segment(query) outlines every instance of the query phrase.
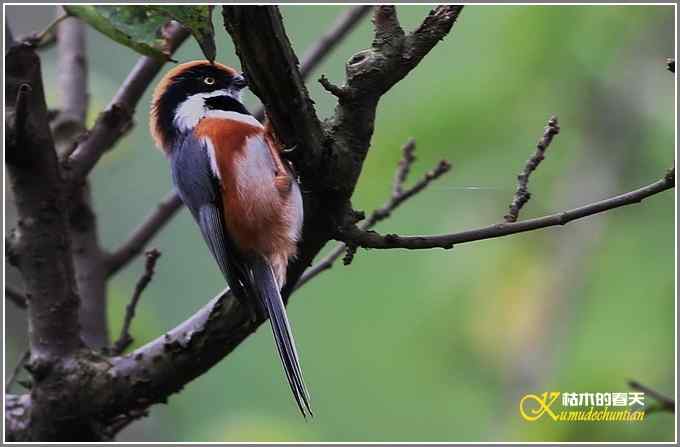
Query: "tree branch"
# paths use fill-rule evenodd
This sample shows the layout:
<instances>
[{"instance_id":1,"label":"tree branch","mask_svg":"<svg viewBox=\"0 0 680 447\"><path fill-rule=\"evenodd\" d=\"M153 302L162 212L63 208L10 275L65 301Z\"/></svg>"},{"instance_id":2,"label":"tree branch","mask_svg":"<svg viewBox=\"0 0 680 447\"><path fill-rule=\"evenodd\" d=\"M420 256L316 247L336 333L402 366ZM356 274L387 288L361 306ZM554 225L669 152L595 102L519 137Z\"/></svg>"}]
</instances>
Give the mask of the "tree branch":
<instances>
[{"instance_id":1,"label":"tree branch","mask_svg":"<svg viewBox=\"0 0 680 447\"><path fill-rule=\"evenodd\" d=\"M18 243L13 247L19 251L18 266L22 274L28 299L29 335L32 357L32 362L56 360L68 356L81 346L78 328L78 297L76 292L65 204L61 195L62 181L47 117L47 108L44 95L39 58L30 47L19 45L8 49L5 58L7 80L6 105L9 113L15 112L15 102L18 95L26 94L25 107L20 107L14 121L20 125L15 129L16 139L21 144L13 149L22 154L19 158L25 162L17 164L8 157L8 172L17 207L18 219Z\"/></svg>"},{"instance_id":2,"label":"tree branch","mask_svg":"<svg viewBox=\"0 0 680 447\"><path fill-rule=\"evenodd\" d=\"M564 225L569 222L616 208L637 203L649 197L674 187L675 177L674 167L661 179L651 184L630 192L573 209L538 218L530 219L514 223L501 223L482 228L449 234L426 236L401 236L394 234L381 235L377 233L364 231L355 227L346 229L339 232L336 239L365 248L391 249L396 248L409 249L452 248L457 244L505 236L552 226Z\"/></svg>"},{"instance_id":3,"label":"tree branch","mask_svg":"<svg viewBox=\"0 0 680 447\"><path fill-rule=\"evenodd\" d=\"M73 120L80 124L85 122L88 104L86 47L85 36L85 27L77 18L67 18L58 25L56 32L58 37L58 62L59 70L58 83L62 101L61 105L60 114ZM63 8L58 8L60 14L63 14Z\"/></svg>"},{"instance_id":4,"label":"tree branch","mask_svg":"<svg viewBox=\"0 0 680 447\"><path fill-rule=\"evenodd\" d=\"M83 340L88 346L99 348L108 346L108 329L106 299L106 273L101 250L96 216L91 205L92 199L88 180L84 179L80 187L76 188L68 201L68 209L76 282L80 299L79 321ZM75 146L84 133L89 99L88 90L85 25L76 18L67 18L60 23L56 31L58 38L58 85L61 96L61 105L58 115L52 123L53 134L58 153L63 157ZM58 8L58 14L63 14L62 8Z\"/></svg>"},{"instance_id":5,"label":"tree branch","mask_svg":"<svg viewBox=\"0 0 680 447\"><path fill-rule=\"evenodd\" d=\"M641 391L658 402L658 407L653 407L646 413L650 413L654 411L664 411L674 413L675 411L675 400L664 395L634 380L629 380L628 384L633 390Z\"/></svg>"},{"instance_id":6,"label":"tree branch","mask_svg":"<svg viewBox=\"0 0 680 447\"><path fill-rule=\"evenodd\" d=\"M127 307L123 325L119 337L112 347L111 352L115 355L122 353L134 340L130 333L130 327L135 314L136 308L143 292L153 278L156 263L161 254L158 250L154 249L146 252L146 257L145 272L137 283L131 301Z\"/></svg>"},{"instance_id":7,"label":"tree branch","mask_svg":"<svg viewBox=\"0 0 680 447\"><path fill-rule=\"evenodd\" d=\"M505 222L511 223L517 221L520 211L523 207L531 198L531 194L528 189L529 178L531 174L545 158L545 152L551 143L554 136L558 134L560 130L558 123L557 117L554 116L550 118L542 136L536 146L536 151L526 163L523 169L517 177L518 185L512 201L509 207L509 212L504 217Z\"/></svg>"},{"instance_id":8,"label":"tree branch","mask_svg":"<svg viewBox=\"0 0 680 447\"><path fill-rule=\"evenodd\" d=\"M20 40L24 43L36 49L43 48L57 42L57 35L56 28L62 21L68 18L68 15L59 8L60 12L54 20L48 24L44 30L21 38Z\"/></svg>"},{"instance_id":9,"label":"tree branch","mask_svg":"<svg viewBox=\"0 0 680 447\"><path fill-rule=\"evenodd\" d=\"M428 172L417 182L410 188L404 189L404 186L410 172L410 168L415 161L415 141L411 140L402 147L402 158L399 163L394 179L391 197L381 208L375 210L366 221L363 229L371 227L390 216L392 211L404 202L428 187L431 182L437 179L449 171L451 167L450 163L445 160L441 160L432 170Z\"/></svg>"},{"instance_id":10,"label":"tree branch","mask_svg":"<svg viewBox=\"0 0 680 447\"><path fill-rule=\"evenodd\" d=\"M6 284L5 289L5 295L6 299L12 301L15 306L21 309L26 309L27 307L26 297L25 294L14 288Z\"/></svg>"},{"instance_id":11,"label":"tree branch","mask_svg":"<svg viewBox=\"0 0 680 447\"><path fill-rule=\"evenodd\" d=\"M25 118L13 120L24 124L15 130L16 140L21 143L12 149L21 153L20 158L8 159L7 169L17 208L17 241L12 248L18 251L18 267L23 277L28 305L30 360L26 366L33 379L30 395L14 398L6 396L6 422L9 429L7 438L11 440L60 440L60 433L82 432L82 419L80 413L74 410L73 388L68 380L82 367L75 359L83 345L79 333L78 311L79 301L76 289L67 211L68 207L63 194L63 182L49 125L39 58L33 49L25 45L18 45L8 49L5 56L6 78L6 116L16 112L14 105L20 90L27 92ZM30 90L23 89L23 85L30 85Z\"/></svg>"},{"instance_id":12,"label":"tree branch","mask_svg":"<svg viewBox=\"0 0 680 447\"><path fill-rule=\"evenodd\" d=\"M104 153L112 147L131 125L132 117L137 104L143 94L164 65L165 61L146 56L139 59L104 112L101 113L94 126L85 140L80 143L68 160L67 166L70 172L71 183L78 184L87 176ZM189 31L175 22L170 22L164 29L170 55L174 52L189 35Z\"/></svg>"}]
</instances>

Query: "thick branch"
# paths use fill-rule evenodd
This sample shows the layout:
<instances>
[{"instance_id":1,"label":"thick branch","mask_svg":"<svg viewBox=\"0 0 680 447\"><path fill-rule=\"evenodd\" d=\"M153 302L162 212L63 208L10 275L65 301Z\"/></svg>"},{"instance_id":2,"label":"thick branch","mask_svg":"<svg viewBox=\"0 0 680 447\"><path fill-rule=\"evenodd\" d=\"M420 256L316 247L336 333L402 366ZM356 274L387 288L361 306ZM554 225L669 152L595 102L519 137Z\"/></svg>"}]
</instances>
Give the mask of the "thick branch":
<instances>
[{"instance_id":1,"label":"thick branch","mask_svg":"<svg viewBox=\"0 0 680 447\"><path fill-rule=\"evenodd\" d=\"M29 335L33 361L46 360L56 360L71 354L81 345L78 329L78 297L76 292L65 204L61 194L62 182L53 141L48 124L47 112L41 76L40 62L34 51L25 45L9 48L5 58L7 79L6 108L14 110L17 95L23 85L30 86L23 115L15 120L23 125L15 130L17 141L22 143L14 149L22 154L21 159L26 163L15 164L8 161L8 171L17 207L18 219L18 266L22 274L28 299Z\"/></svg>"},{"instance_id":2,"label":"thick branch","mask_svg":"<svg viewBox=\"0 0 680 447\"><path fill-rule=\"evenodd\" d=\"M77 184L85 178L103 154L112 147L131 125L132 117L137 104L143 94L164 65L164 61L150 57L141 57L128 76L104 112L102 112L85 140L79 144L77 148L68 160L72 182ZM188 36L188 31L176 23L171 21L164 30L170 54L175 51Z\"/></svg>"},{"instance_id":3,"label":"thick branch","mask_svg":"<svg viewBox=\"0 0 680 447\"><path fill-rule=\"evenodd\" d=\"M493 238L559 225L564 225L572 221L620 207L637 203L649 197L674 187L675 175L675 170L671 169L663 178L654 183L627 193L577 208L534 219L530 219L514 223L502 223L477 229L450 234L426 236L401 236L394 234L381 235L377 233L364 231L356 227L343 230L338 235L338 240L365 248L391 249L396 248L408 249L453 248L455 244L464 243Z\"/></svg>"},{"instance_id":4,"label":"thick branch","mask_svg":"<svg viewBox=\"0 0 680 447\"><path fill-rule=\"evenodd\" d=\"M106 306L106 278L99 241L97 219L91 204L91 194L88 181L84 180L81 186L74 191L68 203L69 220L77 287L80 298L80 316L81 336L86 345L99 348L108 345L108 328ZM75 18L67 18L58 25L58 62L59 74L58 83L61 99L60 110L52 126L57 151L62 157L72 149L85 130L85 122L89 100L88 89L86 49L86 29L84 24Z\"/></svg>"}]
</instances>

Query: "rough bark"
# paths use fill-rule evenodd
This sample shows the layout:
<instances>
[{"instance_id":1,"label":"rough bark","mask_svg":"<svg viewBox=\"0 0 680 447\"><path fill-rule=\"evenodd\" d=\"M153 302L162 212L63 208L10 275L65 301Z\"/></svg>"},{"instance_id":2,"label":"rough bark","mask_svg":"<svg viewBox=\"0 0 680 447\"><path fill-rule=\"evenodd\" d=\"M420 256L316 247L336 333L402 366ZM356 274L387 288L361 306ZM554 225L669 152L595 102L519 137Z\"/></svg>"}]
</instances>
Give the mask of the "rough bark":
<instances>
[{"instance_id":1,"label":"rough bark","mask_svg":"<svg viewBox=\"0 0 680 447\"><path fill-rule=\"evenodd\" d=\"M108 333L106 291L106 267L103 261L103 253L99 241L96 215L93 211L89 181L84 180L81 187L75 191L69 203L69 222L76 282L80 299L80 313L81 337L88 346L100 348L108 345L109 340ZM60 103L60 110L52 125L52 129L58 154L66 155L84 134L89 97L88 91L85 25L75 18L68 18L59 23L57 31ZM59 7L59 13L63 13Z\"/></svg>"},{"instance_id":2,"label":"rough bark","mask_svg":"<svg viewBox=\"0 0 680 447\"><path fill-rule=\"evenodd\" d=\"M49 127L39 59L32 48L25 45L17 45L8 49L5 59L6 73L6 109L14 120L14 141L6 141L8 174L17 207L18 223L13 236L13 247L24 282L28 307L29 335L31 356L27 367L35 380L29 399L22 397L14 404L31 400L30 411L20 411L15 405L14 412L30 416L30 421L17 424L29 427L32 439L59 439L63 429L77 422L78 416L71 401L60 389L74 364L74 358L82 343L79 335L78 312L79 302L75 284L66 204L62 193L64 184L58 165L57 156ZM20 438L23 431L15 435Z\"/></svg>"}]
</instances>

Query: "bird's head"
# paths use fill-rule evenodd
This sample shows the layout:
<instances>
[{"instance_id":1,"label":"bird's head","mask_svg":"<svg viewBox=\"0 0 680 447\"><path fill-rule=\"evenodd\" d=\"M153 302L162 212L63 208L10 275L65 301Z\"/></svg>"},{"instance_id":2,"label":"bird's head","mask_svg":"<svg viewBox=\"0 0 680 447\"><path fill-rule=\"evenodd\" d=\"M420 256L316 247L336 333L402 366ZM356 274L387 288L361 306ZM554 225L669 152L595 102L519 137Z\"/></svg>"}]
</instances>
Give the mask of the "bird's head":
<instances>
[{"instance_id":1,"label":"bird's head","mask_svg":"<svg viewBox=\"0 0 680 447\"><path fill-rule=\"evenodd\" d=\"M172 145L177 137L192 130L200 120L212 110L218 110L250 115L241 100L241 91L247 84L245 78L234 69L218 63L211 63L207 61L193 61L179 65L168 72L159 83L154 92L151 106L150 123L151 133L158 147L167 152L171 150Z\"/></svg>"}]
</instances>

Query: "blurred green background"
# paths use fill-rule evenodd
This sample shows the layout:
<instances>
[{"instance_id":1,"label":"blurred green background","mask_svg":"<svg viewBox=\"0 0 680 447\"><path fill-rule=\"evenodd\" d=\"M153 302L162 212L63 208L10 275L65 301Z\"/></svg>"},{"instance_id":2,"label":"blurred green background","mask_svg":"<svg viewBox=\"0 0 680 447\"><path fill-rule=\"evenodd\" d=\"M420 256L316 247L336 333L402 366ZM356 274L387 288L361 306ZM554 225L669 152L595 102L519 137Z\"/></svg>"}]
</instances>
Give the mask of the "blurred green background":
<instances>
[{"instance_id":1,"label":"blurred green background","mask_svg":"<svg viewBox=\"0 0 680 447\"><path fill-rule=\"evenodd\" d=\"M297 412L277 359L269 328L265 325L224 361L121 434L120 441L668 441L675 435L672 414L652 414L642 423L585 423L523 422L517 411L522 395L547 391L627 391L626 379L636 379L671 396L674 392L674 193L670 191L642 203L552 229L458 246L450 251L359 251L351 267L337 265L294 295L290 314L317 417L306 423ZM354 200L355 208L369 211L386 200L402 143L414 136L418 145L413 180L443 157L452 162L453 171L406 205L378 229L406 234L437 233L468 229L501 221L514 191L515 179L551 114L558 114L562 130L530 184L533 197L521 216L537 216L594 201L656 181L674 161L674 78L665 68L665 58L674 54L674 6L466 6L453 32L415 70L381 100L373 142ZM154 281L145 293L133 326L137 344L147 342L184 319L223 288L224 282L188 213L184 211L150 244L163 252ZM148 93L137 108L136 129L99 163L92 180L104 247L115 247L170 187L167 161L153 146L147 131ZM93 31L88 34L91 103L90 121L103 109L138 56ZM282 6L289 36L299 55L348 7L342 6ZM371 42L371 22L366 19L307 82L321 117L331 114L334 101L314 80L322 73L341 84L346 60ZM137 260L110 283L110 323L115 335L142 264ZM18 36L41 28L55 15L52 7L13 6L6 9ZM11 369L25 344L25 314L7 305L7 370ZM43 70L51 105L58 105L56 50L43 52ZM238 66L232 45L215 11L219 61ZM427 6L401 6L398 10L404 26L412 29L428 12ZM201 57L197 44L189 40L175 56L180 62ZM7 229L12 227L13 209L9 202ZM7 271L8 282L18 282L16 271Z\"/></svg>"}]
</instances>

